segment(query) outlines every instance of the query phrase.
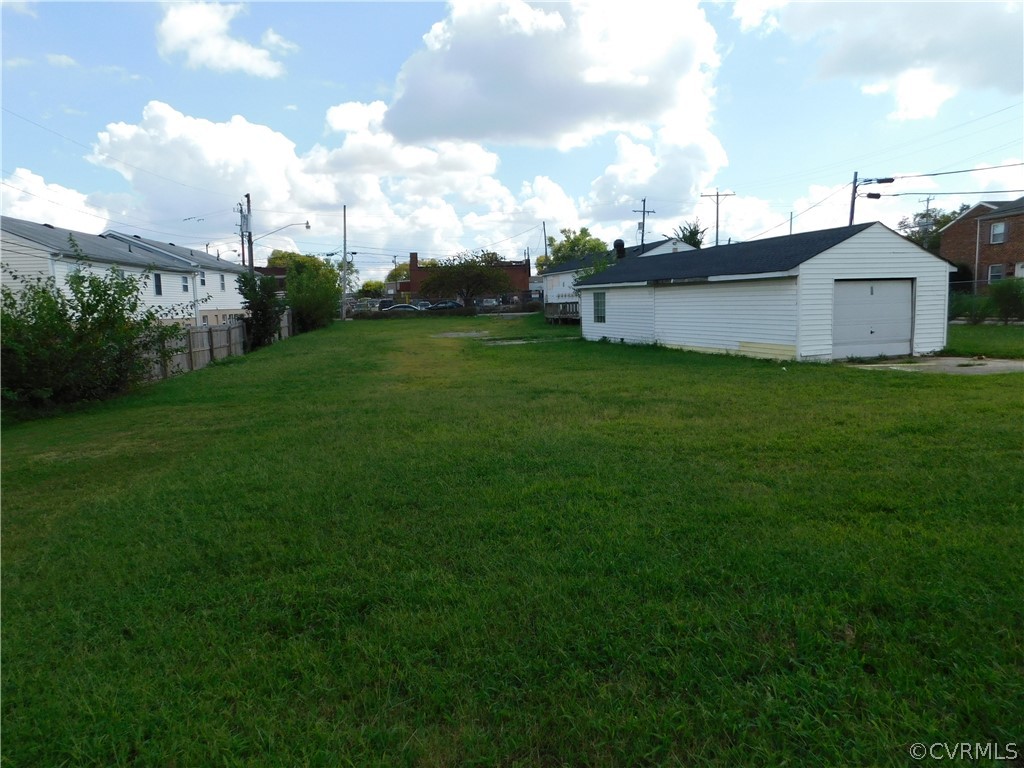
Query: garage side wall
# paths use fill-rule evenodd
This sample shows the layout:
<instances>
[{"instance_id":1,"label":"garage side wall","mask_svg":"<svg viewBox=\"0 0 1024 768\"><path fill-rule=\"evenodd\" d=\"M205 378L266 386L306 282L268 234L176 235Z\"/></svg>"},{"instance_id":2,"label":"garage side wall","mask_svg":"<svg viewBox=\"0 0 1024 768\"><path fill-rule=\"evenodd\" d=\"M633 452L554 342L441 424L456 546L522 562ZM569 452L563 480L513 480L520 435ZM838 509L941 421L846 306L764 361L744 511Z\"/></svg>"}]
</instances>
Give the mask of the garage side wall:
<instances>
[{"instance_id":1,"label":"garage side wall","mask_svg":"<svg viewBox=\"0 0 1024 768\"><path fill-rule=\"evenodd\" d=\"M801 264L799 278L798 352L800 360L831 360L833 348L833 318L834 284L836 280L875 280L903 279L914 280L912 353L918 355L936 352L945 347L947 325L949 264L927 252L881 225L876 225Z\"/></svg>"},{"instance_id":2,"label":"garage side wall","mask_svg":"<svg viewBox=\"0 0 1024 768\"><path fill-rule=\"evenodd\" d=\"M628 343L648 344L655 342L654 327L654 288L639 286L581 291L580 301L581 327L584 339L595 341L603 339ZM605 322L595 322L594 305L595 293L603 293L605 297Z\"/></svg>"},{"instance_id":3,"label":"garage side wall","mask_svg":"<svg viewBox=\"0 0 1024 768\"><path fill-rule=\"evenodd\" d=\"M711 352L730 353L762 358L793 359L796 355L797 282L795 278L772 280L720 282L685 286L665 286L656 289L655 334L658 342L667 346Z\"/></svg>"}]
</instances>

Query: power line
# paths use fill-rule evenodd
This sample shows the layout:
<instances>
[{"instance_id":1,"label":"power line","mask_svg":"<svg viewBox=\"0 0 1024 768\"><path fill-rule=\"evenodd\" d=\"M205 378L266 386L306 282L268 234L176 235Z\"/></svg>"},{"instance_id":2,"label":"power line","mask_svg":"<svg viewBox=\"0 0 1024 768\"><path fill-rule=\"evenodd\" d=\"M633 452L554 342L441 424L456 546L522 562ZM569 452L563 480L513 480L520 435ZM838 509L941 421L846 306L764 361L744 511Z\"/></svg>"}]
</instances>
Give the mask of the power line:
<instances>
[{"instance_id":1,"label":"power line","mask_svg":"<svg viewBox=\"0 0 1024 768\"><path fill-rule=\"evenodd\" d=\"M933 196L950 195L990 195L1016 193L1024 192L1024 189L1011 189L1007 190L992 190L974 191L952 192L937 192L933 191L925 192L884 193L875 193L882 197L894 197L925 194Z\"/></svg>"},{"instance_id":2,"label":"power line","mask_svg":"<svg viewBox=\"0 0 1024 768\"><path fill-rule=\"evenodd\" d=\"M1018 162L1009 164L979 168L920 174L896 176L893 178L900 179L931 177L967 173L974 173L991 170L1023 166L1024 162Z\"/></svg>"}]
</instances>

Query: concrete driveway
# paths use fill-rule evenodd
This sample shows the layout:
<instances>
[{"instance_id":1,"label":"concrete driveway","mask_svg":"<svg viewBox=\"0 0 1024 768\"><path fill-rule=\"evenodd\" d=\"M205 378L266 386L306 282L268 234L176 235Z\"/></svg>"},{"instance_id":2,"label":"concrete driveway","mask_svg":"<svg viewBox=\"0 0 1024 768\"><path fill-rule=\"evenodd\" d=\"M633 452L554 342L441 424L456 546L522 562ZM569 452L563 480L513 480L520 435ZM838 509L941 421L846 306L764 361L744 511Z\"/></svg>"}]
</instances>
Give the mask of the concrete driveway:
<instances>
[{"instance_id":1,"label":"concrete driveway","mask_svg":"<svg viewBox=\"0 0 1024 768\"><path fill-rule=\"evenodd\" d=\"M993 359L982 357L973 358L955 357L920 357L867 364L857 363L855 367L866 369L895 370L928 373L941 373L965 375L980 375L1011 372L1024 373L1024 360Z\"/></svg>"}]
</instances>

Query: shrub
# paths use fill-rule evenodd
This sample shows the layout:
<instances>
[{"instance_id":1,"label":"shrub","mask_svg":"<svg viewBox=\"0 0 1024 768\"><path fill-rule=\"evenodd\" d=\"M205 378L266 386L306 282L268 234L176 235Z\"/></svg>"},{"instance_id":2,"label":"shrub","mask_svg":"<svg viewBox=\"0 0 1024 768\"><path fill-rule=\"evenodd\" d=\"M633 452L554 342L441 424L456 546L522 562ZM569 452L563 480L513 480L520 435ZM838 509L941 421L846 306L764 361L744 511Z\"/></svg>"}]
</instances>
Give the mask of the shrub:
<instances>
[{"instance_id":1,"label":"shrub","mask_svg":"<svg viewBox=\"0 0 1024 768\"><path fill-rule=\"evenodd\" d=\"M980 324L993 315L994 306L990 297L981 295L961 294L955 294L951 299L951 305L950 316L954 318L963 318L972 324Z\"/></svg>"},{"instance_id":2,"label":"shrub","mask_svg":"<svg viewBox=\"0 0 1024 768\"><path fill-rule=\"evenodd\" d=\"M1006 324L1012 319L1024 320L1024 279L1014 278L995 282L989 285L989 293L994 310L994 314Z\"/></svg>"},{"instance_id":3,"label":"shrub","mask_svg":"<svg viewBox=\"0 0 1024 768\"><path fill-rule=\"evenodd\" d=\"M277 295L277 282L274 277L247 273L242 273L237 279L239 291L243 297L243 307L249 314L244 319L249 350L271 345L280 328L281 319L286 309L284 302Z\"/></svg>"},{"instance_id":4,"label":"shrub","mask_svg":"<svg viewBox=\"0 0 1024 768\"><path fill-rule=\"evenodd\" d=\"M148 379L155 363L170 361L167 342L180 338L184 330L177 325L165 323L156 309L145 307L141 296L149 278L123 274L114 269L102 276L82 270L67 276L65 292L59 288L54 278L28 278L6 269L20 289L16 292L6 285L0 291L0 323L3 329L0 351L2 374L2 396L5 401L39 407L108 398L124 392ZM166 314L169 318L178 308L171 308Z\"/></svg>"}]
</instances>

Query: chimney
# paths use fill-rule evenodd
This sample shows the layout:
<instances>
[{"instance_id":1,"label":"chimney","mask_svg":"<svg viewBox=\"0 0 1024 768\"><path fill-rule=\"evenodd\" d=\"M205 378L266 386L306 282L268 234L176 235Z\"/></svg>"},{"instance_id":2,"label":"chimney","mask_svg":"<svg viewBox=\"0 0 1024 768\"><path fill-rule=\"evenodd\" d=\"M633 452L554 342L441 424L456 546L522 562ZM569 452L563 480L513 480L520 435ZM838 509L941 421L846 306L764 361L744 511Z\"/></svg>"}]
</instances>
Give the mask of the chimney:
<instances>
[{"instance_id":1,"label":"chimney","mask_svg":"<svg viewBox=\"0 0 1024 768\"><path fill-rule=\"evenodd\" d=\"M616 255L616 259L620 259L624 258L626 254L625 249L624 241L620 239L616 239L613 244L613 247Z\"/></svg>"},{"instance_id":2,"label":"chimney","mask_svg":"<svg viewBox=\"0 0 1024 768\"><path fill-rule=\"evenodd\" d=\"M418 252L410 252L409 256L410 256L409 262L410 272L410 277L412 272L418 268Z\"/></svg>"}]
</instances>

